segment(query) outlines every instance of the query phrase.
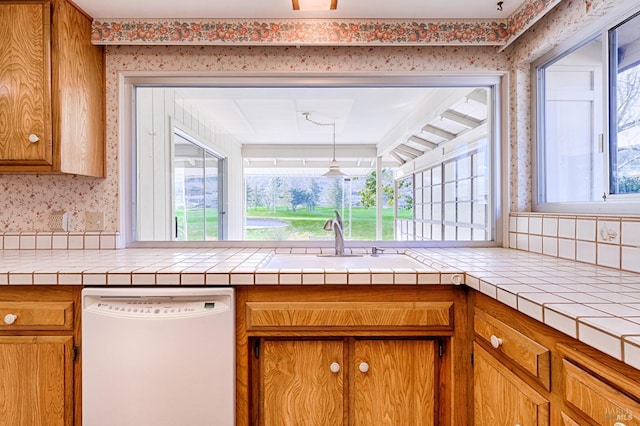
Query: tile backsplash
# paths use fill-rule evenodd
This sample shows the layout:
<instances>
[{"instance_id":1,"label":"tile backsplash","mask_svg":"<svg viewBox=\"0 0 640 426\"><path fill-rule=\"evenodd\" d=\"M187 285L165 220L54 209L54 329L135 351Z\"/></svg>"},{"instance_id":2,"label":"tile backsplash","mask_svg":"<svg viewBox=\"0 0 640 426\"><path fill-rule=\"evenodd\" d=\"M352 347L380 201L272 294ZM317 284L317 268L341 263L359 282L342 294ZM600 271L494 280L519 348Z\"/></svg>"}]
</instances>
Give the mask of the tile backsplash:
<instances>
[{"instance_id":1,"label":"tile backsplash","mask_svg":"<svg viewBox=\"0 0 640 426\"><path fill-rule=\"evenodd\" d=\"M6 232L0 234L0 250L99 250L112 250L117 248L118 232Z\"/></svg>"},{"instance_id":2,"label":"tile backsplash","mask_svg":"<svg viewBox=\"0 0 640 426\"><path fill-rule=\"evenodd\" d=\"M509 248L544 254L565 259L635 272L640 272L640 217L624 217L551 214L522 212L509 214Z\"/></svg>"}]
</instances>

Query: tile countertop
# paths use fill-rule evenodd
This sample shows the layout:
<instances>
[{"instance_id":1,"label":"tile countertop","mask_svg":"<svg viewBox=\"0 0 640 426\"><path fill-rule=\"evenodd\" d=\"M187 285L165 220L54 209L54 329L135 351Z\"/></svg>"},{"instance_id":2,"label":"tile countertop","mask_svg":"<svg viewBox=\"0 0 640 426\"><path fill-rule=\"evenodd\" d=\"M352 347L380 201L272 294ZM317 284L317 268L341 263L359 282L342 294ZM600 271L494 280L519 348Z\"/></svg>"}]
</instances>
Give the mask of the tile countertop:
<instances>
[{"instance_id":1,"label":"tile countertop","mask_svg":"<svg viewBox=\"0 0 640 426\"><path fill-rule=\"evenodd\" d=\"M353 268L331 268L270 269L263 267L275 251L268 248L154 249L147 248L112 250L0 250L0 285L317 285L336 284L359 285L403 285L464 284L512 307L523 313L640 370L640 274L587 264L534 253L502 248L448 248L410 249L405 253L425 264L425 269ZM279 252L304 253L305 249L275 249ZM317 254L321 251L307 249L308 254ZM388 248L385 253L396 251Z\"/></svg>"}]
</instances>

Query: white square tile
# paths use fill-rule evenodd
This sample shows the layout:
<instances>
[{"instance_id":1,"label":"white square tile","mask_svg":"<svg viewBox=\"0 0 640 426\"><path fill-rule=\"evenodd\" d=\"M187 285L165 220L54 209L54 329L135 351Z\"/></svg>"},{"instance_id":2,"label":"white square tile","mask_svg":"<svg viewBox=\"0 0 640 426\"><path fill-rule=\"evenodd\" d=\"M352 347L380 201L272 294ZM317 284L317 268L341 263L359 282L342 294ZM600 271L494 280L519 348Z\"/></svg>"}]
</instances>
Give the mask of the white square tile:
<instances>
[{"instance_id":1,"label":"white square tile","mask_svg":"<svg viewBox=\"0 0 640 426\"><path fill-rule=\"evenodd\" d=\"M348 283L349 285L356 284L362 284L366 285L371 284L371 274L369 273L349 273L348 276ZM415 282L415 276L414 278L414 284Z\"/></svg>"},{"instance_id":2,"label":"white square tile","mask_svg":"<svg viewBox=\"0 0 640 426\"><path fill-rule=\"evenodd\" d=\"M99 249L100 247L100 236L97 234L89 234L84 236L84 249L88 250L92 250Z\"/></svg>"},{"instance_id":3,"label":"white square tile","mask_svg":"<svg viewBox=\"0 0 640 426\"><path fill-rule=\"evenodd\" d=\"M478 291L480 290L480 280L476 277L468 275L467 276L466 281L466 285Z\"/></svg>"},{"instance_id":4,"label":"white square tile","mask_svg":"<svg viewBox=\"0 0 640 426\"><path fill-rule=\"evenodd\" d=\"M84 248L84 236L81 234L69 234L68 239L68 249L73 250L80 250Z\"/></svg>"},{"instance_id":5,"label":"white square tile","mask_svg":"<svg viewBox=\"0 0 640 426\"><path fill-rule=\"evenodd\" d=\"M51 249L52 247L52 233L38 233L36 237L36 248L40 250L44 250Z\"/></svg>"},{"instance_id":6,"label":"white square tile","mask_svg":"<svg viewBox=\"0 0 640 426\"><path fill-rule=\"evenodd\" d=\"M597 220L593 219L577 218L576 235L576 239L580 240L589 241L596 241L596 221Z\"/></svg>"},{"instance_id":7,"label":"white square tile","mask_svg":"<svg viewBox=\"0 0 640 426\"><path fill-rule=\"evenodd\" d=\"M206 276L204 273L181 273L181 285L204 285ZM250 274L252 281L253 279L253 274Z\"/></svg>"},{"instance_id":8,"label":"white square tile","mask_svg":"<svg viewBox=\"0 0 640 426\"><path fill-rule=\"evenodd\" d=\"M58 275L58 285L82 285L82 273L63 272L59 272Z\"/></svg>"},{"instance_id":9,"label":"white square tile","mask_svg":"<svg viewBox=\"0 0 640 426\"><path fill-rule=\"evenodd\" d=\"M578 241L576 243L576 260L578 261L595 264L596 260L596 244L592 242Z\"/></svg>"},{"instance_id":10,"label":"white square tile","mask_svg":"<svg viewBox=\"0 0 640 426\"><path fill-rule=\"evenodd\" d=\"M279 283L282 285L301 285L302 283L302 274L300 273L281 273L279 276ZM233 280L233 275L232 278Z\"/></svg>"},{"instance_id":11,"label":"white square tile","mask_svg":"<svg viewBox=\"0 0 640 426\"><path fill-rule=\"evenodd\" d=\"M302 276L302 284L305 285L322 285L325 283L324 278L324 274L316 273L304 273Z\"/></svg>"},{"instance_id":12,"label":"white square tile","mask_svg":"<svg viewBox=\"0 0 640 426\"><path fill-rule=\"evenodd\" d=\"M558 239L554 237L543 237L543 254L553 256L557 256L558 254Z\"/></svg>"},{"instance_id":13,"label":"white square tile","mask_svg":"<svg viewBox=\"0 0 640 426\"><path fill-rule=\"evenodd\" d=\"M417 273L405 273L398 272L394 273L394 283L397 285L415 285L417 282ZM351 281L348 282L351 284Z\"/></svg>"},{"instance_id":14,"label":"white square tile","mask_svg":"<svg viewBox=\"0 0 640 426\"><path fill-rule=\"evenodd\" d=\"M529 249L529 238L528 234L517 234L516 243L517 249L519 250L523 250L528 251Z\"/></svg>"},{"instance_id":15,"label":"white square tile","mask_svg":"<svg viewBox=\"0 0 640 426\"><path fill-rule=\"evenodd\" d=\"M9 273L8 280L9 285L33 285L33 273Z\"/></svg>"},{"instance_id":16,"label":"white square tile","mask_svg":"<svg viewBox=\"0 0 640 426\"><path fill-rule=\"evenodd\" d=\"M602 220L598 220L597 225L597 241L600 242L614 243L617 244L620 242L620 221Z\"/></svg>"},{"instance_id":17,"label":"white square tile","mask_svg":"<svg viewBox=\"0 0 640 426\"><path fill-rule=\"evenodd\" d=\"M497 288L496 286L485 281L480 280L480 292L481 292L495 299L497 299Z\"/></svg>"},{"instance_id":18,"label":"white square tile","mask_svg":"<svg viewBox=\"0 0 640 426\"><path fill-rule=\"evenodd\" d=\"M619 245L603 244L599 243L597 246L597 264L603 266L619 269L621 264L621 251Z\"/></svg>"},{"instance_id":19,"label":"white square tile","mask_svg":"<svg viewBox=\"0 0 640 426\"><path fill-rule=\"evenodd\" d=\"M538 235L530 235L529 238L529 251L536 253L542 253L542 237Z\"/></svg>"},{"instance_id":20,"label":"white square tile","mask_svg":"<svg viewBox=\"0 0 640 426\"><path fill-rule=\"evenodd\" d=\"M418 284L440 284L441 282L440 273L419 273L418 276Z\"/></svg>"},{"instance_id":21,"label":"white square tile","mask_svg":"<svg viewBox=\"0 0 640 426\"><path fill-rule=\"evenodd\" d=\"M558 236L564 238L575 239L576 235L576 218L559 218L558 227Z\"/></svg>"},{"instance_id":22,"label":"white square tile","mask_svg":"<svg viewBox=\"0 0 640 426\"><path fill-rule=\"evenodd\" d=\"M622 253L621 266L624 270L636 272L640 272L640 248L636 247L630 247L622 246Z\"/></svg>"},{"instance_id":23,"label":"white square tile","mask_svg":"<svg viewBox=\"0 0 640 426\"><path fill-rule=\"evenodd\" d=\"M255 285L277 285L279 282L279 277L277 273L255 273ZM207 283L210 284L209 279L210 275L211 276L215 274L207 274Z\"/></svg>"},{"instance_id":24,"label":"white square tile","mask_svg":"<svg viewBox=\"0 0 640 426\"><path fill-rule=\"evenodd\" d=\"M578 329L578 336L579 340L613 357L620 360L622 359L621 352L621 343L619 338L615 337L589 325L579 322Z\"/></svg>"},{"instance_id":25,"label":"white square tile","mask_svg":"<svg viewBox=\"0 0 640 426\"><path fill-rule=\"evenodd\" d=\"M326 273L325 276L325 282L326 284L337 285L343 285L347 284L347 274L345 273Z\"/></svg>"},{"instance_id":26,"label":"white square tile","mask_svg":"<svg viewBox=\"0 0 640 426\"><path fill-rule=\"evenodd\" d=\"M20 236L17 234L5 234L4 237L4 249L7 250L18 250L20 247Z\"/></svg>"},{"instance_id":27,"label":"white square tile","mask_svg":"<svg viewBox=\"0 0 640 426\"><path fill-rule=\"evenodd\" d=\"M543 323L543 307L539 304L521 297L518 297L518 311L535 319Z\"/></svg>"},{"instance_id":28,"label":"white square tile","mask_svg":"<svg viewBox=\"0 0 640 426\"><path fill-rule=\"evenodd\" d=\"M68 249L68 236L67 234L59 233L54 233L52 239L52 248L55 249L59 249L64 250Z\"/></svg>"},{"instance_id":29,"label":"white square tile","mask_svg":"<svg viewBox=\"0 0 640 426\"><path fill-rule=\"evenodd\" d=\"M624 341L624 362L628 364L637 369L640 369L640 336L627 336Z\"/></svg>"},{"instance_id":30,"label":"white square tile","mask_svg":"<svg viewBox=\"0 0 640 426\"><path fill-rule=\"evenodd\" d=\"M163 282L163 280L167 280L173 283L172 285L180 285L180 278L179 274L168 273L164 274L146 273L133 273L131 276L131 285L154 285L162 283L164 285L168 285Z\"/></svg>"},{"instance_id":31,"label":"white square tile","mask_svg":"<svg viewBox=\"0 0 640 426\"><path fill-rule=\"evenodd\" d=\"M516 249L517 247L517 234L512 232L509 235L509 248Z\"/></svg>"},{"instance_id":32,"label":"white square tile","mask_svg":"<svg viewBox=\"0 0 640 426\"><path fill-rule=\"evenodd\" d=\"M498 288L497 291L497 298L500 302L504 303L514 309L517 309L517 295L506 290L502 288Z\"/></svg>"},{"instance_id":33,"label":"white square tile","mask_svg":"<svg viewBox=\"0 0 640 426\"><path fill-rule=\"evenodd\" d=\"M621 243L625 245L640 246L640 221L633 221L623 220L621 227Z\"/></svg>"},{"instance_id":34,"label":"white square tile","mask_svg":"<svg viewBox=\"0 0 640 426\"><path fill-rule=\"evenodd\" d=\"M107 283L107 274L103 273L96 273L98 274L90 273L83 273L83 276L82 281L83 285L106 285Z\"/></svg>"},{"instance_id":35,"label":"white square tile","mask_svg":"<svg viewBox=\"0 0 640 426\"><path fill-rule=\"evenodd\" d=\"M102 234L100 236L100 249L115 249L116 247L116 235Z\"/></svg>"},{"instance_id":36,"label":"white square tile","mask_svg":"<svg viewBox=\"0 0 640 426\"><path fill-rule=\"evenodd\" d=\"M0 285L7 285L8 283L8 274L6 273L0 273Z\"/></svg>"},{"instance_id":37,"label":"white square tile","mask_svg":"<svg viewBox=\"0 0 640 426\"><path fill-rule=\"evenodd\" d=\"M578 337L577 336L577 324L576 320L546 307L544 309L544 322L555 329L560 331L574 338Z\"/></svg>"},{"instance_id":38,"label":"white square tile","mask_svg":"<svg viewBox=\"0 0 640 426\"><path fill-rule=\"evenodd\" d=\"M543 227L542 226L542 217L540 216L531 216L529 219L529 233L532 234L537 235L541 235Z\"/></svg>"},{"instance_id":39,"label":"white square tile","mask_svg":"<svg viewBox=\"0 0 640 426\"><path fill-rule=\"evenodd\" d=\"M230 282L231 285L254 285L254 273L235 273L231 275ZM288 275L297 275L298 277L297 283L299 284L301 283L299 278L301 274L285 274Z\"/></svg>"},{"instance_id":40,"label":"white square tile","mask_svg":"<svg viewBox=\"0 0 640 426\"><path fill-rule=\"evenodd\" d=\"M20 249L25 250L32 250L36 248L36 234L34 233L22 233L20 236Z\"/></svg>"},{"instance_id":41,"label":"white square tile","mask_svg":"<svg viewBox=\"0 0 640 426\"><path fill-rule=\"evenodd\" d=\"M576 256L576 241L572 239L564 239L560 238L558 241L558 257L568 259L575 260Z\"/></svg>"},{"instance_id":42,"label":"white square tile","mask_svg":"<svg viewBox=\"0 0 640 426\"><path fill-rule=\"evenodd\" d=\"M53 273L42 273L34 272L33 277L33 283L36 285L55 285L58 283L58 279L57 274Z\"/></svg>"},{"instance_id":43,"label":"white square tile","mask_svg":"<svg viewBox=\"0 0 640 426\"><path fill-rule=\"evenodd\" d=\"M123 273L108 273L107 276L107 284L110 285L131 285L131 274Z\"/></svg>"},{"instance_id":44,"label":"white square tile","mask_svg":"<svg viewBox=\"0 0 640 426\"><path fill-rule=\"evenodd\" d=\"M520 233L528 233L529 231L529 217L527 216L518 216L517 219L517 232Z\"/></svg>"},{"instance_id":45,"label":"white square tile","mask_svg":"<svg viewBox=\"0 0 640 426\"><path fill-rule=\"evenodd\" d=\"M228 273L207 273L206 276L206 283L209 285L226 285L230 284L230 278Z\"/></svg>"},{"instance_id":46,"label":"white square tile","mask_svg":"<svg viewBox=\"0 0 640 426\"><path fill-rule=\"evenodd\" d=\"M545 216L543 220L543 235L548 236L554 237L558 236L558 218L554 216L555 217L547 217Z\"/></svg>"},{"instance_id":47,"label":"white square tile","mask_svg":"<svg viewBox=\"0 0 640 426\"><path fill-rule=\"evenodd\" d=\"M517 232L517 217L512 215L509 218L509 231L514 233Z\"/></svg>"}]
</instances>

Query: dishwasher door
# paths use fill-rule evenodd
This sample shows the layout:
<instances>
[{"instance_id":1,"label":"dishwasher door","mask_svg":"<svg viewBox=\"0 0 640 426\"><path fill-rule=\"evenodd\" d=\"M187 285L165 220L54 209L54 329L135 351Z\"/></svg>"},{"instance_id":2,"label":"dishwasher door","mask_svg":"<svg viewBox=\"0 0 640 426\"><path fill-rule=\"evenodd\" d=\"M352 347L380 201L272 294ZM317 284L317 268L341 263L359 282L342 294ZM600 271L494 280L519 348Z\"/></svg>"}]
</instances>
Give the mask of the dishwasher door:
<instances>
[{"instance_id":1,"label":"dishwasher door","mask_svg":"<svg viewBox=\"0 0 640 426\"><path fill-rule=\"evenodd\" d=\"M235 325L234 292L232 288L85 288L82 292L82 409L83 426L233 426L235 422Z\"/></svg>"}]
</instances>

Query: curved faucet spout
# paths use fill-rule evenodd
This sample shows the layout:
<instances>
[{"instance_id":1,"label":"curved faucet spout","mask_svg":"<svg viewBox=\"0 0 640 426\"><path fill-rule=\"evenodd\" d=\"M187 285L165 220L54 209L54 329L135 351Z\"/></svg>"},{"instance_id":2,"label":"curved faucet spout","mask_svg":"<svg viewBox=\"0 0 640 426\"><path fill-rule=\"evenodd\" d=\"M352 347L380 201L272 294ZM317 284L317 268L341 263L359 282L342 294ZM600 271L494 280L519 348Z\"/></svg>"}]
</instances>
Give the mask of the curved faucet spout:
<instances>
[{"instance_id":1,"label":"curved faucet spout","mask_svg":"<svg viewBox=\"0 0 640 426\"><path fill-rule=\"evenodd\" d=\"M338 212L335 210L336 219L329 219L324 223L323 229L329 231L333 230L335 237L335 255L340 256L345 254L344 239L343 233L342 220Z\"/></svg>"}]
</instances>

